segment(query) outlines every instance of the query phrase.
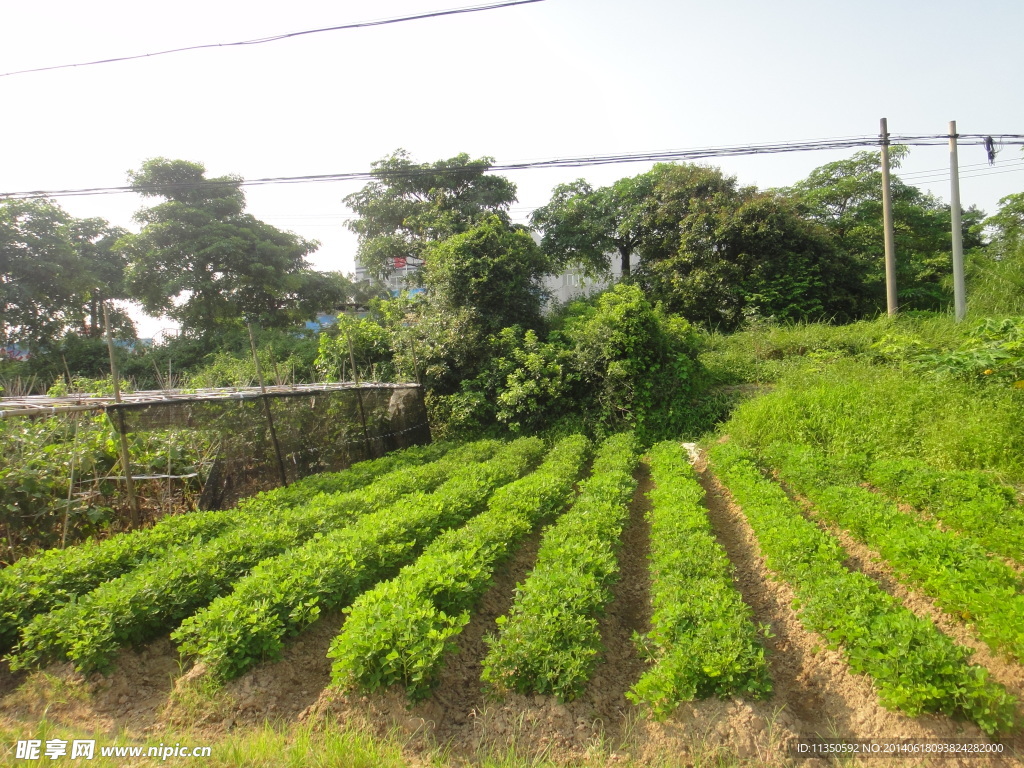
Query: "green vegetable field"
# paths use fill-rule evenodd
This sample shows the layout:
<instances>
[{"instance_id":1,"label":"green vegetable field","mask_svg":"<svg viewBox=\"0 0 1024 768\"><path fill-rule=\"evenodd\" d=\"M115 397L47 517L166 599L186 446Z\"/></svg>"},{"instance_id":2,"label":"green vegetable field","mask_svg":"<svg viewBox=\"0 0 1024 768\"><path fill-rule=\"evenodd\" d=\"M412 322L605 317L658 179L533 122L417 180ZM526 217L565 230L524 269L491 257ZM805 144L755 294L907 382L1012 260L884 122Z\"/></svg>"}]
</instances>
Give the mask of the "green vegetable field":
<instances>
[{"instance_id":1,"label":"green vegetable field","mask_svg":"<svg viewBox=\"0 0 1024 768\"><path fill-rule=\"evenodd\" d=\"M226 739L237 729L316 719L406 750L446 748L448 758L475 763L504 750L515 761L540 754L560 765L590 759L646 765L677 753L697 762L790 764L808 738L900 740L921 745L971 744L996 766L1020 759L1024 735L1024 431L1019 420L1020 390L920 374L859 341L837 350L831 336L794 327L799 346L776 335L754 359L765 379L734 402L729 417L697 443L643 439L631 430L596 437L574 432L443 442L408 449L248 498L232 509L171 516L149 528L28 556L0 572L0 635L7 668L0 708L72 728L110 718L128 732L184 728ZM740 334L709 346L702 363L722 381L735 374Z\"/></svg>"}]
</instances>

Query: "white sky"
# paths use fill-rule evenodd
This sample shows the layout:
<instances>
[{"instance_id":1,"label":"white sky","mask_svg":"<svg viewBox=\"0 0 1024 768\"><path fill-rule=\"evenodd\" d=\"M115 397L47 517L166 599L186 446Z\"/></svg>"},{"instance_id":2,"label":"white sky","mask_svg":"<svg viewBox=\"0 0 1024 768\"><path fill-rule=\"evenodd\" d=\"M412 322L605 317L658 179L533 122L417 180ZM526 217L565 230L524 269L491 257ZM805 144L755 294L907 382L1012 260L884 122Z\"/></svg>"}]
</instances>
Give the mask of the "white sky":
<instances>
[{"instance_id":1,"label":"white sky","mask_svg":"<svg viewBox=\"0 0 1024 768\"><path fill-rule=\"evenodd\" d=\"M211 176L234 172L248 178L361 171L401 146L419 162L466 153L504 161L874 134L883 115L893 133L944 133L951 118L962 133L1024 133L1024 48L1020 43L1024 6L1019 0L814 2L807 0L680 2L661 0L548 0L519 7L356 30L325 33L254 46L215 49L74 69L0 77L0 192L124 185L127 171L156 156L203 162ZM51 0L36 3L0 2L0 72L248 38L471 5L470 0L226 1ZM249 212L266 221L323 244L311 260L318 269L352 271L356 240L344 227L343 197L361 187L361 182L248 187ZM1000 196L1024 190L1024 154L1007 146L990 169L980 147L960 150L962 202L994 213ZM810 152L712 161L747 184L782 187L803 178L811 169L850 153ZM637 165L507 173L518 186L517 221L548 200L552 186L583 176L599 186L648 169ZM99 216L130 229L142 199L127 194L58 199L73 216ZM909 180L949 200L947 149L915 148L902 172L938 171ZM139 327L144 336L160 326L156 320Z\"/></svg>"}]
</instances>

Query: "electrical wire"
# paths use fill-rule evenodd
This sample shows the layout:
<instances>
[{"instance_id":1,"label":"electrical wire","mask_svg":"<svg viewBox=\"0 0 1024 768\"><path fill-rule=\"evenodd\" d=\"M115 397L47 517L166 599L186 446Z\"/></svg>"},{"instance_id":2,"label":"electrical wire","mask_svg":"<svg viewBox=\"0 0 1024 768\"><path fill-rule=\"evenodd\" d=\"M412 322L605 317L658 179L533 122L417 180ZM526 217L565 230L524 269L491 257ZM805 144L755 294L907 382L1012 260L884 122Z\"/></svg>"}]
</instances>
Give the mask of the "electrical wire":
<instances>
[{"instance_id":1,"label":"electrical wire","mask_svg":"<svg viewBox=\"0 0 1024 768\"><path fill-rule=\"evenodd\" d=\"M488 5L441 10L401 17L361 22L274 35L247 40L224 43L212 43L189 46L149 53L110 58L78 63L57 65L0 73L0 77L8 77L32 73L120 62L197 50L255 45L320 33L388 25L403 22L485 11L532 3L542 2L545 0L510 0L504 2Z\"/></svg>"},{"instance_id":2,"label":"electrical wire","mask_svg":"<svg viewBox=\"0 0 1024 768\"><path fill-rule=\"evenodd\" d=\"M548 168L569 168L632 163L688 161L713 158L810 151L854 149L881 145L878 136L861 136L847 138L710 147L635 153L600 155L492 164L486 169L489 173ZM213 179L195 183L155 184L145 185L0 193L0 199L32 199L130 193L134 192L156 194L178 190L230 185L247 186L355 181L368 181L384 178L409 178L441 174L445 171L429 167L412 167L403 169L270 177L228 182ZM921 135L889 135L889 145L930 146L948 142L948 136L941 134ZM959 141L960 146L982 145L987 137L997 138L1004 144L1024 145L1024 134L960 134Z\"/></svg>"},{"instance_id":3,"label":"electrical wire","mask_svg":"<svg viewBox=\"0 0 1024 768\"><path fill-rule=\"evenodd\" d=\"M1021 160L1009 158L991 163L987 161L978 163L964 164L959 164L958 167L962 172L969 169L976 169L989 168L1022 162ZM914 177L931 176L943 173L949 174L949 165L943 167L925 170L902 172L899 173L900 178L905 179Z\"/></svg>"},{"instance_id":4,"label":"electrical wire","mask_svg":"<svg viewBox=\"0 0 1024 768\"><path fill-rule=\"evenodd\" d=\"M958 178L962 179L1024 171L1024 161L1018 161L1012 164L1016 167L1005 168L994 170L977 170L959 174ZM921 177L910 179L914 184L925 184L949 181L951 176L948 170L945 174L934 174L928 177ZM900 174L899 178L906 180L906 176Z\"/></svg>"}]
</instances>

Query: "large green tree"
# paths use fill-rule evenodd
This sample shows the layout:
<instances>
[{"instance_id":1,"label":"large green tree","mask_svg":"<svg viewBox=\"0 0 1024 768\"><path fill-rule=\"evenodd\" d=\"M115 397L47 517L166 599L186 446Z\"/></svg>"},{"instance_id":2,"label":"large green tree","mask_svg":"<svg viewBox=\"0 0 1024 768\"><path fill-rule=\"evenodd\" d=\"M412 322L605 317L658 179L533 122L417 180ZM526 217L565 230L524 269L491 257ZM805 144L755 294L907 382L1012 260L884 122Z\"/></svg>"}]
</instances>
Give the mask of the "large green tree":
<instances>
[{"instance_id":1,"label":"large green tree","mask_svg":"<svg viewBox=\"0 0 1024 768\"><path fill-rule=\"evenodd\" d=\"M854 315L857 295L862 289L857 272L846 260L839 258L825 228L801 218L796 208L778 195L738 186L735 178L722 173L720 169L696 164L657 165L650 173L655 181L640 224L645 232L640 247L643 256L639 278L652 296L691 321L730 330L751 316L785 321L831 318L847 319Z\"/></svg>"},{"instance_id":2,"label":"large green tree","mask_svg":"<svg viewBox=\"0 0 1024 768\"><path fill-rule=\"evenodd\" d=\"M318 303L330 302L337 281L310 270L306 257L319 245L278 229L244 212L245 202L239 178L231 175L207 180L202 163L157 158L146 161L141 168L128 174L133 189L143 196L159 198L163 201L136 214L136 220L143 225L140 232L120 239L118 247L128 258L128 283L148 313L166 313L181 322L184 332L207 336L226 323L236 323L244 317L272 326L288 324L316 310L302 299L314 295Z\"/></svg>"},{"instance_id":3,"label":"large green tree","mask_svg":"<svg viewBox=\"0 0 1024 768\"><path fill-rule=\"evenodd\" d=\"M36 351L50 345L69 331L97 337L102 331L102 300L128 298L125 290L123 261L112 249L113 242L125 232L100 219L75 219L53 202L46 200L11 200L0 203L0 344L16 343ZM115 310L113 320L117 328L129 335L135 335L131 320L120 310Z\"/></svg>"},{"instance_id":4,"label":"large green tree","mask_svg":"<svg viewBox=\"0 0 1024 768\"><path fill-rule=\"evenodd\" d=\"M880 152L862 151L849 158L821 166L785 192L795 198L804 214L825 225L834 236L837 248L861 264L871 287L872 302L864 311L879 310L884 306L884 237L881 194L882 184ZM949 206L933 196L901 180L894 174L891 179L899 303L905 309L942 309L949 303L950 293L946 285L951 274L951 214ZM964 250L980 247L982 212L972 207L962 211ZM892 165L898 168L908 148L896 146L890 152Z\"/></svg>"},{"instance_id":5,"label":"large green tree","mask_svg":"<svg viewBox=\"0 0 1024 768\"><path fill-rule=\"evenodd\" d=\"M474 311L485 331L492 332L511 325L539 326L543 294L540 279L551 271L550 262L525 229L509 225L496 216L490 216L467 231L433 244L425 252L424 281L430 295L430 301L442 308Z\"/></svg>"},{"instance_id":6,"label":"large green tree","mask_svg":"<svg viewBox=\"0 0 1024 768\"><path fill-rule=\"evenodd\" d=\"M0 203L0 344L21 344L34 348L55 338L67 327L73 302L81 277L74 247L67 233L70 217L58 206L47 200L11 200Z\"/></svg>"},{"instance_id":7,"label":"large green tree","mask_svg":"<svg viewBox=\"0 0 1024 768\"><path fill-rule=\"evenodd\" d=\"M789 202L775 194L749 192L716 207L698 204L692 212L679 219L670 238L674 249L647 260L643 278L651 294L691 321L723 329L737 328L745 319L762 318L786 322L828 319L851 320L855 315L862 286L858 270L838 254L824 228L801 217Z\"/></svg>"},{"instance_id":8,"label":"large green tree","mask_svg":"<svg viewBox=\"0 0 1024 768\"><path fill-rule=\"evenodd\" d=\"M84 335L98 338L103 332L103 302L109 299L128 299L132 297L125 280L126 263L123 253L114 247L119 239L128 234L126 230L112 226L102 219L92 218L80 220L72 220L68 228L68 233L80 262L82 277L79 288L80 292L75 303L76 324ZM123 329L128 319L123 310L115 309L116 321Z\"/></svg>"},{"instance_id":9,"label":"large green tree","mask_svg":"<svg viewBox=\"0 0 1024 768\"><path fill-rule=\"evenodd\" d=\"M470 159L466 153L431 163L414 163L406 151L399 150L372 165L373 182L343 200L358 216L348 226L359 238L358 260L377 278L386 278L394 268L395 259L406 259L406 263L418 265L423 262L428 245L465 231L489 217L496 216L505 224L509 223L508 208L516 199L516 186L503 177L488 174L493 158Z\"/></svg>"},{"instance_id":10,"label":"large green tree","mask_svg":"<svg viewBox=\"0 0 1024 768\"><path fill-rule=\"evenodd\" d=\"M586 274L608 274L611 270L613 255L618 254L621 277L630 277L632 256L643 241L646 210L650 202L656 176L655 171L632 177L624 178L607 187L593 188L584 178L556 187L548 204L534 211L531 218L532 227L542 232L542 247L560 267L581 266Z\"/></svg>"}]
</instances>

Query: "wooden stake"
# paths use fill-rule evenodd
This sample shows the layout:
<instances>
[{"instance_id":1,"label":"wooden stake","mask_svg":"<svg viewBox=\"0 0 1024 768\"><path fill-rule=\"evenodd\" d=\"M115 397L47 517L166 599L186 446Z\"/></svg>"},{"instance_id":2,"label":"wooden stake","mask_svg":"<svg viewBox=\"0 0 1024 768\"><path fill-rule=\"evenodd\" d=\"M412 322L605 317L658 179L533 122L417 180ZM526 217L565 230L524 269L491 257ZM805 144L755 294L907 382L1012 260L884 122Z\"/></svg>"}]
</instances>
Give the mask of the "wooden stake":
<instances>
[{"instance_id":1,"label":"wooden stake","mask_svg":"<svg viewBox=\"0 0 1024 768\"><path fill-rule=\"evenodd\" d=\"M255 343L252 323L250 321L247 325L250 343L259 385L261 389L261 398L263 402L270 435L274 449L278 466L280 479L282 486L288 485L285 467L273 419L269 399L267 395L261 365L258 357Z\"/></svg>"},{"instance_id":2,"label":"wooden stake","mask_svg":"<svg viewBox=\"0 0 1024 768\"><path fill-rule=\"evenodd\" d=\"M120 456L129 499L132 527L138 527L142 521L130 465L130 454L125 429L124 414L120 408L114 408L118 418L117 429L119 433ZM107 301L102 301L104 327L113 383L115 404L121 404L121 397L119 375L110 327Z\"/></svg>"},{"instance_id":3,"label":"wooden stake","mask_svg":"<svg viewBox=\"0 0 1024 768\"><path fill-rule=\"evenodd\" d=\"M361 389L361 384L357 373L351 336L347 326L345 330L346 335L348 350L353 373L353 378L356 384L357 400L364 436L364 444L368 457L374 456L370 443Z\"/></svg>"}]
</instances>

